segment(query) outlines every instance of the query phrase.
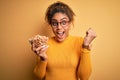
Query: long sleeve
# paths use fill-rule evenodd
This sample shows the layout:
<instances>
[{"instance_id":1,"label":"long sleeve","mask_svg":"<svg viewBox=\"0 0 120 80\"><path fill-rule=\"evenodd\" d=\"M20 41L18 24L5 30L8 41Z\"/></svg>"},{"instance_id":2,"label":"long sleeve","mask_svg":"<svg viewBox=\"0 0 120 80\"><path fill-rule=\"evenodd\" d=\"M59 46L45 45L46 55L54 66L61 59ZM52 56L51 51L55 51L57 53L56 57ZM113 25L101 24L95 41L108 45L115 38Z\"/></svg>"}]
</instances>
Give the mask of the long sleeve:
<instances>
[{"instance_id":1,"label":"long sleeve","mask_svg":"<svg viewBox=\"0 0 120 80\"><path fill-rule=\"evenodd\" d=\"M41 61L38 57L37 59L37 63L34 69L34 73L37 77L41 78L39 79L41 80L45 77L46 71L47 61Z\"/></svg>"},{"instance_id":2,"label":"long sleeve","mask_svg":"<svg viewBox=\"0 0 120 80\"><path fill-rule=\"evenodd\" d=\"M80 79L81 80L88 80L90 76L92 70L91 65L90 55L90 51L86 49L82 49L81 52L80 61L78 69L78 76Z\"/></svg>"}]
</instances>

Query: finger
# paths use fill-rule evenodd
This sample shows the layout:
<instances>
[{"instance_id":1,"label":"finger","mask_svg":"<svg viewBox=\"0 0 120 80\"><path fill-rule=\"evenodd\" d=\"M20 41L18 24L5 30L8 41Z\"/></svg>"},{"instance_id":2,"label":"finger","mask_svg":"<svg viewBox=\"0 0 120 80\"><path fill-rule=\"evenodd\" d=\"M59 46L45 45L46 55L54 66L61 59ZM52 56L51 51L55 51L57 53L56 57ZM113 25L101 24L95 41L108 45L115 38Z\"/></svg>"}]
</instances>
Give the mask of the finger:
<instances>
[{"instance_id":1,"label":"finger","mask_svg":"<svg viewBox=\"0 0 120 80\"><path fill-rule=\"evenodd\" d=\"M39 56L43 56L43 57L47 54L43 53L42 54L38 54Z\"/></svg>"},{"instance_id":2,"label":"finger","mask_svg":"<svg viewBox=\"0 0 120 80\"><path fill-rule=\"evenodd\" d=\"M35 44L32 44L32 50L35 51L36 51L36 49Z\"/></svg>"},{"instance_id":3,"label":"finger","mask_svg":"<svg viewBox=\"0 0 120 80\"><path fill-rule=\"evenodd\" d=\"M39 46L37 49L35 46L35 44L32 44L32 48L31 46L32 50L36 53L39 53L40 50L46 46L48 45Z\"/></svg>"},{"instance_id":4,"label":"finger","mask_svg":"<svg viewBox=\"0 0 120 80\"><path fill-rule=\"evenodd\" d=\"M40 53L45 53L47 50L49 46L47 46L43 48L40 50Z\"/></svg>"},{"instance_id":5,"label":"finger","mask_svg":"<svg viewBox=\"0 0 120 80\"><path fill-rule=\"evenodd\" d=\"M89 28L87 32L87 36L94 38L96 37L96 34L94 30L90 28Z\"/></svg>"},{"instance_id":6,"label":"finger","mask_svg":"<svg viewBox=\"0 0 120 80\"><path fill-rule=\"evenodd\" d=\"M47 46L45 45L41 46L40 45L37 49L36 47L36 51L38 51L43 48Z\"/></svg>"},{"instance_id":7,"label":"finger","mask_svg":"<svg viewBox=\"0 0 120 80\"><path fill-rule=\"evenodd\" d=\"M47 59L47 55L45 54L40 54L37 56L40 56L42 60L46 60Z\"/></svg>"},{"instance_id":8,"label":"finger","mask_svg":"<svg viewBox=\"0 0 120 80\"><path fill-rule=\"evenodd\" d=\"M89 32L91 29L90 27L86 32L86 36L88 36Z\"/></svg>"},{"instance_id":9,"label":"finger","mask_svg":"<svg viewBox=\"0 0 120 80\"><path fill-rule=\"evenodd\" d=\"M89 35L87 36L91 36L93 39L97 36L96 35L95 31L91 29L90 31L89 29Z\"/></svg>"},{"instance_id":10,"label":"finger","mask_svg":"<svg viewBox=\"0 0 120 80\"><path fill-rule=\"evenodd\" d=\"M44 51L42 51L36 54L39 56L45 57L42 55L46 55L46 50Z\"/></svg>"},{"instance_id":11,"label":"finger","mask_svg":"<svg viewBox=\"0 0 120 80\"><path fill-rule=\"evenodd\" d=\"M35 52L37 53L37 55L44 53L47 51L48 46L44 46L46 47L41 47L37 48Z\"/></svg>"},{"instance_id":12,"label":"finger","mask_svg":"<svg viewBox=\"0 0 120 80\"><path fill-rule=\"evenodd\" d=\"M92 28L89 28L86 32L86 36L90 36L89 35L91 32Z\"/></svg>"}]
</instances>

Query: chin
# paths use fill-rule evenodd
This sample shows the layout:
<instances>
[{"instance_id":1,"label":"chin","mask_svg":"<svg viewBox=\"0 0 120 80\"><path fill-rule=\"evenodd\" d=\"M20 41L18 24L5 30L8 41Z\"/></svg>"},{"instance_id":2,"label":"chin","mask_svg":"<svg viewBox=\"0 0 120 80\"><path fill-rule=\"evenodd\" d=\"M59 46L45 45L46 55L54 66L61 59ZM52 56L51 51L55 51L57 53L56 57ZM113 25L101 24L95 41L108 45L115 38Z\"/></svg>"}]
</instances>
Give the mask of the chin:
<instances>
[{"instance_id":1,"label":"chin","mask_svg":"<svg viewBox=\"0 0 120 80\"><path fill-rule=\"evenodd\" d=\"M62 42L66 39L57 39L58 42Z\"/></svg>"},{"instance_id":2,"label":"chin","mask_svg":"<svg viewBox=\"0 0 120 80\"><path fill-rule=\"evenodd\" d=\"M56 40L59 42L63 42L66 38L65 37L63 38L57 38L56 36Z\"/></svg>"}]
</instances>

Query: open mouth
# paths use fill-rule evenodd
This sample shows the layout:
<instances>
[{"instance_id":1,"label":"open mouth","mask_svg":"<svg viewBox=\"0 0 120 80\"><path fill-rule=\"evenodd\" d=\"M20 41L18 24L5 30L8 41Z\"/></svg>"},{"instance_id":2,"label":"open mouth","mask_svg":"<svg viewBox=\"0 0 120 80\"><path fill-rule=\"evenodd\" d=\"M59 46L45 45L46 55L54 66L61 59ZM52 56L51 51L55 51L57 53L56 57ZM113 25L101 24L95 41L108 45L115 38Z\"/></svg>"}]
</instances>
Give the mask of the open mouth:
<instances>
[{"instance_id":1,"label":"open mouth","mask_svg":"<svg viewBox=\"0 0 120 80\"><path fill-rule=\"evenodd\" d=\"M61 39L64 38L65 31L57 31L56 33L57 37Z\"/></svg>"}]
</instances>

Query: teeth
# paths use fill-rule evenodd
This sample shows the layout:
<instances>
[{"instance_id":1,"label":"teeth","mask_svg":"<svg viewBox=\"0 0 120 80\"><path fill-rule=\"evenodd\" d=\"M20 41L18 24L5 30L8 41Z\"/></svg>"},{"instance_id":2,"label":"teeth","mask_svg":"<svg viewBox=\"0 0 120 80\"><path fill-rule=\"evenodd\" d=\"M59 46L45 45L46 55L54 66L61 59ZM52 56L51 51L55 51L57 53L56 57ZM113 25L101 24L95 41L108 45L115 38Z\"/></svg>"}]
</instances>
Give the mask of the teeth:
<instances>
[{"instance_id":1,"label":"teeth","mask_svg":"<svg viewBox=\"0 0 120 80\"><path fill-rule=\"evenodd\" d=\"M63 32L56 32L59 34L63 34Z\"/></svg>"},{"instance_id":2,"label":"teeth","mask_svg":"<svg viewBox=\"0 0 120 80\"><path fill-rule=\"evenodd\" d=\"M58 38L60 39L64 37L64 31L57 31L56 33Z\"/></svg>"}]
</instances>

